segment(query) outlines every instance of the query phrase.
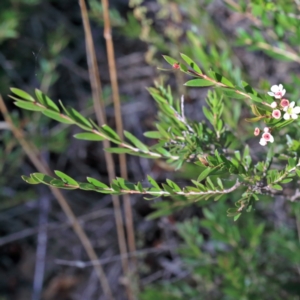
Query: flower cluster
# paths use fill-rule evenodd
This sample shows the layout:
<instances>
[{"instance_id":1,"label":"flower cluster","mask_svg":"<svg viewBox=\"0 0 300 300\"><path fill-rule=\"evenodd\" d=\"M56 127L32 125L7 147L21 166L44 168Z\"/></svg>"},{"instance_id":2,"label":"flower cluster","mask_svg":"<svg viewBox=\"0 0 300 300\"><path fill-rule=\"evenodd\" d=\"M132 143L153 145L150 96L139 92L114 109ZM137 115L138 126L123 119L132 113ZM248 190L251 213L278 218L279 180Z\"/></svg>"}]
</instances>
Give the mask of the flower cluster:
<instances>
[{"instance_id":1,"label":"flower cluster","mask_svg":"<svg viewBox=\"0 0 300 300\"><path fill-rule=\"evenodd\" d=\"M271 117L275 119L280 119L283 117L284 120L297 119L300 112L300 107L295 105L295 101L291 102L287 99L283 98L286 92L282 84L277 85L273 85L270 92L268 94L276 99L270 105L266 104L273 109ZM265 126L259 143L263 146L267 145L268 142L273 143L275 138L271 134L271 128ZM259 128L255 128L254 133L255 136L259 136L261 132Z\"/></svg>"},{"instance_id":2,"label":"flower cluster","mask_svg":"<svg viewBox=\"0 0 300 300\"><path fill-rule=\"evenodd\" d=\"M276 101L272 102L270 106L274 109L272 113L272 117L276 119L280 119L283 113L283 118L286 120L293 119L297 119L300 112L300 107L298 106L295 107L295 102L289 102L289 100L283 98L286 92L285 88L284 90L282 83L278 85L273 85L271 88L271 92L267 93L271 96L273 96L277 101ZM277 102L279 99L279 103Z\"/></svg>"},{"instance_id":3,"label":"flower cluster","mask_svg":"<svg viewBox=\"0 0 300 300\"><path fill-rule=\"evenodd\" d=\"M259 144L263 146L267 145L268 142L272 143L274 142L274 138L271 134L270 132L270 128L269 127L265 127L263 131L262 137L261 138ZM255 136L258 136L260 134L260 130L259 128L255 128L254 133Z\"/></svg>"}]
</instances>

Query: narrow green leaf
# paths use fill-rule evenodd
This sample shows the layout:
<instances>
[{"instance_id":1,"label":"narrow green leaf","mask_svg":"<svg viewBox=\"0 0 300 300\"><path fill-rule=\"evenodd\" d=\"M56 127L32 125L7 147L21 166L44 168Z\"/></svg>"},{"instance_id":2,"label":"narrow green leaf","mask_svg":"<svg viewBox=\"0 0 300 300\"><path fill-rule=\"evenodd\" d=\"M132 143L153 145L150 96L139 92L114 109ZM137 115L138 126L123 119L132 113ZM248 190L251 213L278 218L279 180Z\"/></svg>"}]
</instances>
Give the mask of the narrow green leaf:
<instances>
[{"instance_id":1,"label":"narrow green leaf","mask_svg":"<svg viewBox=\"0 0 300 300\"><path fill-rule=\"evenodd\" d=\"M128 131L124 131L124 134L127 139L130 140L131 143L137 148L144 152L148 152L149 150L147 146L140 141L134 136L129 132Z\"/></svg>"},{"instance_id":2,"label":"narrow green leaf","mask_svg":"<svg viewBox=\"0 0 300 300\"><path fill-rule=\"evenodd\" d=\"M178 63L178 61L169 56L165 55L163 55L163 57L169 64L173 66L173 65Z\"/></svg>"},{"instance_id":3,"label":"narrow green leaf","mask_svg":"<svg viewBox=\"0 0 300 300\"><path fill-rule=\"evenodd\" d=\"M252 104L254 105L251 105L251 107L252 111L255 116L261 116L261 115L256 105Z\"/></svg>"},{"instance_id":4,"label":"narrow green leaf","mask_svg":"<svg viewBox=\"0 0 300 300\"><path fill-rule=\"evenodd\" d=\"M118 143L122 142L121 141L120 137L119 136L112 128L105 124L106 125L102 125L101 129L107 136L111 138L111 140L116 141Z\"/></svg>"},{"instance_id":5,"label":"narrow green leaf","mask_svg":"<svg viewBox=\"0 0 300 300\"><path fill-rule=\"evenodd\" d=\"M113 147L109 147L111 148L106 148L104 149L106 152L118 154L124 154L122 153L128 154L132 154L132 150L125 148Z\"/></svg>"},{"instance_id":6,"label":"narrow green leaf","mask_svg":"<svg viewBox=\"0 0 300 300\"><path fill-rule=\"evenodd\" d=\"M217 81L224 84L229 87L234 87L234 86L228 79L221 75L217 73L215 73L215 77Z\"/></svg>"},{"instance_id":7,"label":"narrow green leaf","mask_svg":"<svg viewBox=\"0 0 300 300\"><path fill-rule=\"evenodd\" d=\"M234 221L237 221L241 215L241 213L238 214L234 216Z\"/></svg>"},{"instance_id":8,"label":"narrow green leaf","mask_svg":"<svg viewBox=\"0 0 300 300\"><path fill-rule=\"evenodd\" d=\"M245 121L248 122L253 123L258 121L264 118L264 116L256 116L258 117L249 118L245 118Z\"/></svg>"},{"instance_id":9,"label":"narrow green leaf","mask_svg":"<svg viewBox=\"0 0 300 300\"><path fill-rule=\"evenodd\" d=\"M91 129L93 128L90 122L77 111L75 109L71 108L68 109L68 114L75 122L79 124L87 127Z\"/></svg>"},{"instance_id":10,"label":"narrow green leaf","mask_svg":"<svg viewBox=\"0 0 300 300\"><path fill-rule=\"evenodd\" d=\"M179 192L181 191L181 189L176 183L169 179L166 179L167 184L171 187L174 191Z\"/></svg>"},{"instance_id":11,"label":"narrow green leaf","mask_svg":"<svg viewBox=\"0 0 300 300\"><path fill-rule=\"evenodd\" d=\"M58 188L70 190L76 189L80 186L73 186L69 185L58 179L54 179L50 182L51 186L53 186Z\"/></svg>"},{"instance_id":12,"label":"narrow green leaf","mask_svg":"<svg viewBox=\"0 0 300 300\"><path fill-rule=\"evenodd\" d=\"M221 189L222 190L224 190L224 187L221 179L218 177L217 180L217 182L219 186Z\"/></svg>"},{"instance_id":13,"label":"narrow green leaf","mask_svg":"<svg viewBox=\"0 0 300 300\"><path fill-rule=\"evenodd\" d=\"M207 176L206 181L206 182L209 186L211 190L215 190L216 189L209 176L208 178Z\"/></svg>"},{"instance_id":14,"label":"narrow green leaf","mask_svg":"<svg viewBox=\"0 0 300 300\"><path fill-rule=\"evenodd\" d=\"M136 185L139 191L142 193L144 192L144 189L141 183L142 182L138 182L138 184Z\"/></svg>"},{"instance_id":15,"label":"narrow green leaf","mask_svg":"<svg viewBox=\"0 0 300 300\"><path fill-rule=\"evenodd\" d=\"M145 136L149 138L158 139L162 138L161 137L161 134L157 131L147 131L149 132L145 132L144 135Z\"/></svg>"},{"instance_id":16,"label":"narrow green leaf","mask_svg":"<svg viewBox=\"0 0 300 300\"><path fill-rule=\"evenodd\" d=\"M73 124L75 123L66 116L58 112L53 111L48 109L45 110L43 110L42 113L48 117L62 123L69 124Z\"/></svg>"},{"instance_id":17,"label":"narrow green leaf","mask_svg":"<svg viewBox=\"0 0 300 300\"><path fill-rule=\"evenodd\" d=\"M87 191L91 190L95 190L95 186L93 184L87 183L77 183L79 184L79 188L82 190L89 190Z\"/></svg>"},{"instance_id":18,"label":"narrow green leaf","mask_svg":"<svg viewBox=\"0 0 300 300\"><path fill-rule=\"evenodd\" d=\"M20 89L16 88L10 88L10 89L12 92L13 93L23 99L24 99L28 101L35 102L35 100L31 95L24 91Z\"/></svg>"},{"instance_id":19,"label":"narrow green leaf","mask_svg":"<svg viewBox=\"0 0 300 300\"><path fill-rule=\"evenodd\" d=\"M60 112L58 106L47 96L44 93L37 89L35 89L35 93L37 98L39 102L48 108L59 113Z\"/></svg>"},{"instance_id":20,"label":"narrow green leaf","mask_svg":"<svg viewBox=\"0 0 300 300\"><path fill-rule=\"evenodd\" d=\"M164 190L165 191L172 195L176 193L175 192L169 185L162 183L162 186Z\"/></svg>"},{"instance_id":21,"label":"narrow green leaf","mask_svg":"<svg viewBox=\"0 0 300 300\"><path fill-rule=\"evenodd\" d=\"M198 176L197 181L198 181L200 182L208 176L213 170L212 168L207 168Z\"/></svg>"},{"instance_id":22,"label":"narrow green leaf","mask_svg":"<svg viewBox=\"0 0 300 300\"><path fill-rule=\"evenodd\" d=\"M110 189L109 186L108 186L105 184L93 178L89 177L87 177L87 181L92 184L96 187L103 189Z\"/></svg>"},{"instance_id":23,"label":"narrow green leaf","mask_svg":"<svg viewBox=\"0 0 300 300\"><path fill-rule=\"evenodd\" d=\"M276 184L275 185L271 185L270 187L277 190L281 191L283 189L280 185Z\"/></svg>"},{"instance_id":24,"label":"narrow green leaf","mask_svg":"<svg viewBox=\"0 0 300 300\"><path fill-rule=\"evenodd\" d=\"M103 141L104 139L103 137L95 133L89 132L82 132L84 133L79 133L72 136L75 137L77 139L81 140L98 141Z\"/></svg>"},{"instance_id":25,"label":"narrow green leaf","mask_svg":"<svg viewBox=\"0 0 300 300\"><path fill-rule=\"evenodd\" d=\"M211 81L204 79L194 79L190 80L184 84L185 86L196 87L205 87L215 85L215 83Z\"/></svg>"},{"instance_id":26,"label":"narrow green leaf","mask_svg":"<svg viewBox=\"0 0 300 300\"><path fill-rule=\"evenodd\" d=\"M22 175L21 178L26 182L30 184L40 184L41 182L33 178L28 176Z\"/></svg>"},{"instance_id":27,"label":"narrow green leaf","mask_svg":"<svg viewBox=\"0 0 300 300\"><path fill-rule=\"evenodd\" d=\"M13 103L17 106L23 109L29 110L32 111L42 111L46 109L43 107L38 106L38 104L37 103L29 102L20 100L16 102Z\"/></svg>"},{"instance_id":28,"label":"narrow green leaf","mask_svg":"<svg viewBox=\"0 0 300 300\"><path fill-rule=\"evenodd\" d=\"M148 180L152 186L159 190L161 190L161 189L157 182L149 175L147 175Z\"/></svg>"},{"instance_id":29,"label":"narrow green leaf","mask_svg":"<svg viewBox=\"0 0 300 300\"><path fill-rule=\"evenodd\" d=\"M64 173L60 171L57 170L53 172L55 173L55 174L63 180L63 182L67 183L69 185L78 186L77 180L76 182L73 178L72 178Z\"/></svg>"},{"instance_id":30,"label":"narrow green leaf","mask_svg":"<svg viewBox=\"0 0 300 300\"><path fill-rule=\"evenodd\" d=\"M186 55L182 53L180 54L181 56L188 65L195 71L200 74L202 74L202 72L198 65L190 58Z\"/></svg>"},{"instance_id":31,"label":"narrow green leaf","mask_svg":"<svg viewBox=\"0 0 300 300\"><path fill-rule=\"evenodd\" d=\"M56 178L54 178L48 175L41 173L35 172L37 173L32 173L31 176L34 179L42 183L49 185L51 185L51 181Z\"/></svg>"}]
</instances>

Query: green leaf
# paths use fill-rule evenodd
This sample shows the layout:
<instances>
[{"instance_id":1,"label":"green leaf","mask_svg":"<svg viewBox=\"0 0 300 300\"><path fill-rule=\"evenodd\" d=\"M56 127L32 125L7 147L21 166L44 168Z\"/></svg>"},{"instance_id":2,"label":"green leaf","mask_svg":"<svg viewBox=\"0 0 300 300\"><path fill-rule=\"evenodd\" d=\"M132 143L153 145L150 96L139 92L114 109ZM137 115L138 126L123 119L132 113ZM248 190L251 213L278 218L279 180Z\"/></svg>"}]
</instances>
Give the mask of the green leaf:
<instances>
[{"instance_id":1,"label":"green leaf","mask_svg":"<svg viewBox=\"0 0 300 300\"><path fill-rule=\"evenodd\" d=\"M217 81L224 84L229 87L234 87L234 86L228 79L221 75L217 73L215 73L215 77Z\"/></svg>"},{"instance_id":2,"label":"green leaf","mask_svg":"<svg viewBox=\"0 0 300 300\"><path fill-rule=\"evenodd\" d=\"M71 186L70 184L70 186L66 183L65 183L62 181L58 179L54 179L49 183L53 186L58 188L70 190L76 189L80 186Z\"/></svg>"},{"instance_id":3,"label":"green leaf","mask_svg":"<svg viewBox=\"0 0 300 300\"><path fill-rule=\"evenodd\" d=\"M251 107L252 111L255 116L261 116L261 115L256 105L252 104L254 105L251 105Z\"/></svg>"},{"instance_id":4,"label":"green leaf","mask_svg":"<svg viewBox=\"0 0 300 300\"><path fill-rule=\"evenodd\" d=\"M87 181L92 184L96 187L103 189L110 189L109 186L108 186L105 184L93 178L89 177L87 177Z\"/></svg>"},{"instance_id":5,"label":"green leaf","mask_svg":"<svg viewBox=\"0 0 300 300\"><path fill-rule=\"evenodd\" d=\"M149 132L145 132L144 135L145 136L149 138L158 139L162 138L161 137L161 134L157 131L147 131Z\"/></svg>"},{"instance_id":6,"label":"green leaf","mask_svg":"<svg viewBox=\"0 0 300 300\"><path fill-rule=\"evenodd\" d=\"M22 175L21 178L26 182L30 184L40 184L40 181L37 180L33 178L28 176Z\"/></svg>"},{"instance_id":7,"label":"green leaf","mask_svg":"<svg viewBox=\"0 0 300 300\"><path fill-rule=\"evenodd\" d=\"M78 181L76 181L72 178L64 173L60 171L56 171L58 170L54 171L55 174L63 180L63 182L64 182L69 185L76 186L78 187L79 186L77 182Z\"/></svg>"},{"instance_id":8,"label":"green leaf","mask_svg":"<svg viewBox=\"0 0 300 300\"><path fill-rule=\"evenodd\" d=\"M23 109L29 110L32 111L42 111L46 109L43 107L37 106L39 105L31 102L30 102L19 100L16 102L14 102L15 105Z\"/></svg>"},{"instance_id":9,"label":"green leaf","mask_svg":"<svg viewBox=\"0 0 300 300\"><path fill-rule=\"evenodd\" d=\"M218 176L217 181L217 182L219 186L221 189L222 190L224 190L224 187L222 182L220 178Z\"/></svg>"},{"instance_id":10,"label":"green leaf","mask_svg":"<svg viewBox=\"0 0 300 300\"><path fill-rule=\"evenodd\" d=\"M73 124L75 123L66 116L60 113L52 111L53 110L46 109L41 112L46 116L59 122L67 124Z\"/></svg>"},{"instance_id":11,"label":"green leaf","mask_svg":"<svg viewBox=\"0 0 300 300\"><path fill-rule=\"evenodd\" d=\"M108 126L109 125L104 124L103 126L102 124L101 131L103 132L113 141L116 143L120 143L121 141L120 137L119 136L113 129Z\"/></svg>"},{"instance_id":12,"label":"green leaf","mask_svg":"<svg viewBox=\"0 0 300 300\"><path fill-rule=\"evenodd\" d=\"M169 56L165 55L163 55L163 57L169 64L173 66L173 65L178 63L178 61Z\"/></svg>"},{"instance_id":13,"label":"green leaf","mask_svg":"<svg viewBox=\"0 0 300 300\"><path fill-rule=\"evenodd\" d=\"M127 139L130 140L133 145L137 148L143 151L144 152L148 152L149 150L147 146L140 141L134 136L129 132L128 131L124 131L124 134Z\"/></svg>"},{"instance_id":14,"label":"green leaf","mask_svg":"<svg viewBox=\"0 0 300 300\"><path fill-rule=\"evenodd\" d=\"M138 182L138 184L136 186L141 193L145 192L144 191L144 189L141 183L142 182Z\"/></svg>"},{"instance_id":15,"label":"green leaf","mask_svg":"<svg viewBox=\"0 0 300 300\"><path fill-rule=\"evenodd\" d=\"M159 190L161 190L160 187L154 179L149 175L147 175L148 180L152 186Z\"/></svg>"},{"instance_id":16,"label":"green leaf","mask_svg":"<svg viewBox=\"0 0 300 300\"><path fill-rule=\"evenodd\" d=\"M234 216L234 221L237 221L241 215L241 213L238 214Z\"/></svg>"},{"instance_id":17,"label":"green leaf","mask_svg":"<svg viewBox=\"0 0 300 300\"><path fill-rule=\"evenodd\" d=\"M200 182L208 176L213 170L212 168L207 168L198 176L197 181L198 181Z\"/></svg>"},{"instance_id":18,"label":"green leaf","mask_svg":"<svg viewBox=\"0 0 300 300\"><path fill-rule=\"evenodd\" d=\"M35 102L35 100L31 95L20 89L16 88L10 88L10 89L13 93L21 98L26 100L28 101Z\"/></svg>"},{"instance_id":19,"label":"green leaf","mask_svg":"<svg viewBox=\"0 0 300 300\"><path fill-rule=\"evenodd\" d=\"M198 65L190 58L186 55L182 53L180 54L181 56L188 65L195 71L200 74L202 74L202 72Z\"/></svg>"},{"instance_id":20,"label":"green leaf","mask_svg":"<svg viewBox=\"0 0 300 300\"><path fill-rule=\"evenodd\" d=\"M280 185L276 184L274 185L269 186L274 189L282 191L281 190L283 189Z\"/></svg>"},{"instance_id":21,"label":"green leaf","mask_svg":"<svg viewBox=\"0 0 300 300\"><path fill-rule=\"evenodd\" d=\"M104 149L106 152L118 154L123 154L123 153L127 154L131 154L132 152L133 151L127 148L111 147L110 148L106 148Z\"/></svg>"},{"instance_id":22,"label":"green leaf","mask_svg":"<svg viewBox=\"0 0 300 300\"><path fill-rule=\"evenodd\" d=\"M83 126L85 126L91 129L93 128L90 122L77 111L75 109L71 108L70 108L66 111L68 111L68 115L77 123Z\"/></svg>"},{"instance_id":23,"label":"green leaf","mask_svg":"<svg viewBox=\"0 0 300 300\"><path fill-rule=\"evenodd\" d=\"M205 87L215 85L215 83L211 81L203 79L194 79L190 80L184 84L185 86L196 87Z\"/></svg>"},{"instance_id":24,"label":"green leaf","mask_svg":"<svg viewBox=\"0 0 300 300\"><path fill-rule=\"evenodd\" d=\"M258 121L264 118L264 116L256 116L258 117L249 118L245 118L246 123L247 122L249 122L253 123Z\"/></svg>"},{"instance_id":25,"label":"green leaf","mask_svg":"<svg viewBox=\"0 0 300 300\"><path fill-rule=\"evenodd\" d=\"M294 178L287 178L281 181L282 185L283 184L291 182L293 179Z\"/></svg>"},{"instance_id":26,"label":"green leaf","mask_svg":"<svg viewBox=\"0 0 300 300\"><path fill-rule=\"evenodd\" d=\"M79 184L79 188L83 190L95 190L95 186L93 184L87 183L77 183Z\"/></svg>"},{"instance_id":27,"label":"green leaf","mask_svg":"<svg viewBox=\"0 0 300 300\"><path fill-rule=\"evenodd\" d=\"M35 173L32 173L31 176L34 179L42 183L49 185L51 185L51 181L56 178L54 178L48 175L42 173L38 173L39 172Z\"/></svg>"},{"instance_id":28,"label":"green leaf","mask_svg":"<svg viewBox=\"0 0 300 300\"><path fill-rule=\"evenodd\" d=\"M89 132L82 132L84 133L79 133L72 136L75 137L77 139L81 140L98 141L103 141L105 138L95 133Z\"/></svg>"},{"instance_id":29,"label":"green leaf","mask_svg":"<svg viewBox=\"0 0 300 300\"><path fill-rule=\"evenodd\" d=\"M39 90L37 89L35 89L35 93L37 98L39 102L48 108L52 109L53 111L60 112L58 106L47 96Z\"/></svg>"},{"instance_id":30,"label":"green leaf","mask_svg":"<svg viewBox=\"0 0 300 300\"><path fill-rule=\"evenodd\" d=\"M181 191L180 187L174 182L172 180L168 179L166 179L167 184L171 187L174 191L179 192Z\"/></svg>"}]
</instances>

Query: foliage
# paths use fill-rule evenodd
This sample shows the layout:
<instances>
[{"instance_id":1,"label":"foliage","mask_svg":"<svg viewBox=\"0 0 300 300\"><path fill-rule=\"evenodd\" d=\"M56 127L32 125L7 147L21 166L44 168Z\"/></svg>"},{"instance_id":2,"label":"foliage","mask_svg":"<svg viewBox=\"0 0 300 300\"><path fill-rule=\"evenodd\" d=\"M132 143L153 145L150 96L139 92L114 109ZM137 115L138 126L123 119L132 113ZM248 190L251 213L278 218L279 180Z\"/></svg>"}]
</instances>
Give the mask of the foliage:
<instances>
[{"instance_id":1,"label":"foliage","mask_svg":"<svg viewBox=\"0 0 300 300\"><path fill-rule=\"evenodd\" d=\"M207 99L208 106L203 108L204 115L213 128L208 127L207 122L191 122L186 119L184 113L184 98L176 104L169 89L164 89L161 85L148 90L157 103L160 111L160 121L157 125L157 131L147 132L146 136L157 139L157 143L149 147L140 141L129 132L123 132L129 142L123 142L116 132L106 124L99 128L91 119L88 120L73 108L66 109L60 101L61 109L48 97L40 91L36 89L36 98L19 89L13 88L12 92L18 97L11 96L17 106L27 110L40 111L45 115L59 122L70 124L75 124L87 132L75 135L75 138L93 141L107 139L121 147L104 149L113 153L124 153L149 158L164 158L178 169L186 162L191 162L199 166L199 174L196 180L192 179L193 186L188 186L181 188L174 182L169 179L160 187L153 178L148 177L152 187L148 188L143 187L141 183L134 184L127 182L121 178L115 179L109 187L93 178L88 178L88 183L80 183L60 172L55 171L59 179L35 173L28 177L22 177L26 182L34 184L42 183L62 188L92 190L102 193L117 194L147 194L155 197L170 196L174 199L177 209L181 206L194 201L206 200L210 198L217 200L223 196L239 189L241 198L235 203L235 207L227 210L228 215L236 219L245 211L250 211L262 193L274 193L278 190L282 190L282 185L291 182L296 174L300 174L300 161L297 153L291 151L283 156L276 157L286 161L286 165L280 170L272 168L274 149L271 148L265 160L253 164L248 145L242 146L237 138L225 125L222 119L222 113L224 106L222 96L252 101L251 107L255 117L247 120L252 122L264 120L268 131L277 131L294 122L293 119L285 120L272 117L270 96L260 94L244 81L241 87L235 86L225 77L211 70L207 76L194 61L182 53L184 64L166 55L165 60L175 68L196 78L186 82L185 86L198 87L212 86L219 88L219 92L209 92ZM294 144L293 139L289 144ZM171 212L169 207L166 212Z\"/></svg>"},{"instance_id":2,"label":"foliage","mask_svg":"<svg viewBox=\"0 0 300 300\"><path fill-rule=\"evenodd\" d=\"M46 95L48 88L60 80L57 68L60 62L60 53L74 37L59 29L49 36L47 44L42 50L46 52L39 61L41 69L36 75L42 87L33 95L16 88L11 89L15 105L24 110L34 111L60 123L78 126L83 131L74 135L76 139L97 142L107 139L116 145L104 151L127 154L155 160L163 160L181 175L191 180L191 185L183 185L174 180L167 179L162 183L147 175L150 187L141 182L132 183L118 177L108 185L90 176L84 183L60 171L55 171L53 176L37 173L21 177L30 184L44 184L70 190L78 189L106 194L140 194L152 201L155 210L148 218L155 218L172 214L194 205L203 207L203 216L177 224L176 229L182 240L178 254L182 262L183 273L188 275L172 283L164 280L157 285L147 287L141 296L141 300L164 299L252 299L262 298L279 299L285 298L298 299L299 289L296 284L298 275L296 269L299 264L298 242L293 223L295 218L298 225L298 203L287 202L289 229L283 223L276 226L266 217L273 213L271 203L279 197L289 200L298 198L297 188L300 162L298 120L274 119L273 98L266 94L272 84L260 76L251 76L249 68L238 53L247 50L252 51L251 63L255 64L258 57L280 62L270 72L275 83L284 82L289 100L297 102L299 79L295 70L295 63L300 63L298 44L300 23L296 2L279 1L275 4L269 1L223 1L230 12L233 24L229 29L218 24L217 16L210 15L209 11L212 1L200 1L157 1L159 9L139 0L130 2L134 10L124 19L113 9L111 13L116 30L130 38L139 38L149 46L145 61L169 72L160 72L160 77L166 79L175 75L176 83L171 80L171 87L160 83L148 89L158 108L157 121L154 129L144 133L152 141L148 143L137 138L129 132L124 132L125 141L108 125L99 126L91 119L73 108L66 107L62 102L56 103ZM205 104L202 108L205 119L191 120L186 108L191 93L200 99L202 94L207 94ZM264 148L259 145L259 138L253 136L254 127L270 128L275 141ZM6 25L5 36L1 40L18 36L16 19L3 16ZM101 8L98 2L90 0L91 18L102 25ZM7 165L15 167L17 151L11 156L1 156ZM63 148L66 142L65 134L61 134L60 139ZM44 140L35 136L35 143L42 144ZM234 222L245 212L249 213L238 220L238 226ZM166 68L161 53L170 66ZM8 144L9 136L2 139ZM49 143L55 151L55 143ZM218 204L209 204L218 199ZM63 103L68 102L68 94Z\"/></svg>"},{"instance_id":3,"label":"foliage","mask_svg":"<svg viewBox=\"0 0 300 300\"><path fill-rule=\"evenodd\" d=\"M235 226L232 221L224 216L222 212L227 204L221 203L211 209L203 208L204 219L192 218L176 225L176 231L182 240L176 254L181 258L178 273L183 274L173 281L163 280L158 284L148 286L141 296L141 300L166 299L258 299L264 298L277 299L287 298L296 300L299 293L299 287L297 283L298 273L294 265L299 265L300 260L297 237L291 235L284 225L280 225L278 229L267 227L267 222L257 215L257 212L249 214L248 217L240 220L240 226ZM209 235L209 239L205 238Z\"/></svg>"}]
</instances>

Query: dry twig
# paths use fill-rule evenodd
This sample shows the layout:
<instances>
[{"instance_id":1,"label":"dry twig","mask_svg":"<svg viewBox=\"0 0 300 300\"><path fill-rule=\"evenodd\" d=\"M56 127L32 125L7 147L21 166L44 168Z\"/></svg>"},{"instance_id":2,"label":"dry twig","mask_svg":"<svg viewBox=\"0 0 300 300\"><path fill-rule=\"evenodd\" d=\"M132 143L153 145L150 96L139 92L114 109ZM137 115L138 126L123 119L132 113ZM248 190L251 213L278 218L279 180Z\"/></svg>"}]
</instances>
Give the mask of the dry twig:
<instances>
[{"instance_id":1,"label":"dry twig","mask_svg":"<svg viewBox=\"0 0 300 300\"><path fill-rule=\"evenodd\" d=\"M112 93L115 111L116 121L116 127L118 135L123 139L123 126L119 93L119 90L117 76L117 71L114 52L114 45L112 40L111 27L109 12L109 0L101 0L103 8L104 30L104 37L106 41L106 47L107 51L109 68L110 78L112 89ZM124 202L126 227L128 240L128 247L130 252L135 252L136 250L132 212L131 204L129 195L123 195ZM128 175L127 169L126 154L119 154L120 164L120 172L122 178L127 179ZM137 266L137 260L133 255L132 260L134 268L135 270Z\"/></svg>"},{"instance_id":2,"label":"dry twig","mask_svg":"<svg viewBox=\"0 0 300 300\"><path fill-rule=\"evenodd\" d=\"M86 4L84 0L79 0L85 35L87 58L92 93L95 112L98 124L100 125L106 123L106 119L103 99L102 98L102 91L99 71L97 63L93 39L92 36L91 31ZM115 215L119 246L122 257L121 263L122 263L123 272L124 272L126 276L129 272L128 264L128 260L125 256L127 252L126 242L125 235L123 227L123 220L121 212L121 207L119 197L115 195L112 195L113 202ZM110 182L115 178L115 172L113 159L111 153L105 152L105 158ZM128 299L133 299L132 293L130 287L126 285L127 296L128 294ZM110 142L104 139L103 143L105 148L110 147Z\"/></svg>"}]
</instances>

